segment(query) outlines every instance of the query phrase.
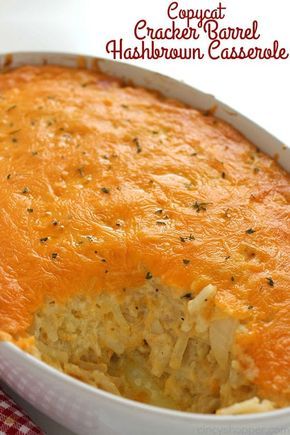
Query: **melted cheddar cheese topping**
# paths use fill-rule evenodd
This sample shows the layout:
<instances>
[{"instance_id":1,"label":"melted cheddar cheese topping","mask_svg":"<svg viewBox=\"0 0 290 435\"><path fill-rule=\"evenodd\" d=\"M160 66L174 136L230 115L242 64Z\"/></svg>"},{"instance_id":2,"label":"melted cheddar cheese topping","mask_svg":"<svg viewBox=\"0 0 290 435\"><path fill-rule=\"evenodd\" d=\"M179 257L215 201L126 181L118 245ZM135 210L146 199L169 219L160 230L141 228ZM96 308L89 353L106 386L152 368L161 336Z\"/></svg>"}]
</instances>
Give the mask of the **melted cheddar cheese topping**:
<instances>
[{"instance_id":1,"label":"melted cheddar cheese topping","mask_svg":"<svg viewBox=\"0 0 290 435\"><path fill-rule=\"evenodd\" d=\"M259 371L255 381L262 395L289 394L290 372L289 215L289 176L269 157L258 150L233 128L221 121L144 89L131 87L97 72L51 66L36 67L28 66L0 74L0 168L1 192L0 235L0 329L17 339L28 335L34 314L48 297L61 302L78 293L95 294L102 290L122 294L122 288L140 286L153 276L176 289L176 293L182 295L189 290L194 294L210 282L217 287L216 303L248 328L238 336L241 348L252 357Z\"/></svg>"}]
</instances>

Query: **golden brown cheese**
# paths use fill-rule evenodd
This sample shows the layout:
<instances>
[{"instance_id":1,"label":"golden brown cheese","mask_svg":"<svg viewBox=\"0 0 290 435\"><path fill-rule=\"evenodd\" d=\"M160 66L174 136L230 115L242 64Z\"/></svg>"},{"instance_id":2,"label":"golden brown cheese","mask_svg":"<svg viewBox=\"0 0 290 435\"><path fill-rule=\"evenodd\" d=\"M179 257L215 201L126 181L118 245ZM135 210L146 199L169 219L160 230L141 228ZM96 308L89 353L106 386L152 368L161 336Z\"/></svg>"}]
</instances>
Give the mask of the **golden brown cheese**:
<instances>
[{"instance_id":1,"label":"golden brown cheese","mask_svg":"<svg viewBox=\"0 0 290 435\"><path fill-rule=\"evenodd\" d=\"M196 292L209 283L217 286L217 304L248 327L249 333L240 333L238 339L242 349L252 356L258 369L255 381L261 397L281 397L282 404L289 400L290 366L289 221L289 176L270 158L258 150L229 125L174 101L167 100L150 91L125 85L99 73L51 66L35 67L26 66L0 75L0 166L1 190L0 235L0 329L12 335L14 339L26 336L35 312L48 296L64 302L72 295L82 292L93 294L105 289L109 292L121 292L124 287L138 286L153 275L182 293L190 288Z\"/></svg>"}]
</instances>

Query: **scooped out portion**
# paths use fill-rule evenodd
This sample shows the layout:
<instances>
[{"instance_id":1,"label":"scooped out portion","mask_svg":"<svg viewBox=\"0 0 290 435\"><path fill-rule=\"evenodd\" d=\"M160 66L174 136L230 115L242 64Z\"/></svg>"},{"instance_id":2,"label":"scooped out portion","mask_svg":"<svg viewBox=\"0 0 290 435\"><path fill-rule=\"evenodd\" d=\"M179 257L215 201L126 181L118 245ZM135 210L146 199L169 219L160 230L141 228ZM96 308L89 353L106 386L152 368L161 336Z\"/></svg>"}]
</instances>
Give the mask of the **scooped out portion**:
<instances>
[{"instance_id":1,"label":"scooped out portion","mask_svg":"<svg viewBox=\"0 0 290 435\"><path fill-rule=\"evenodd\" d=\"M35 342L29 351L56 368L83 381L115 394L153 405L186 411L205 413L228 413L258 412L273 409L273 404L266 400L261 401L255 398L256 388L252 381L256 374L253 362L243 356L235 342L235 338L240 328L239 322L223 312L215 304L216 288L212 285L205 286L195 298L190 291L177 298L172 290L163 286L156 280L151 279L143 286L137 289L123 289L122 293L118 296L104 292L95 297L77 296L63 305L49 299L43 308L36 314L33 329ZM248 364L247 371L241 364L241 360Z\"/></svg>"}]
</instances>

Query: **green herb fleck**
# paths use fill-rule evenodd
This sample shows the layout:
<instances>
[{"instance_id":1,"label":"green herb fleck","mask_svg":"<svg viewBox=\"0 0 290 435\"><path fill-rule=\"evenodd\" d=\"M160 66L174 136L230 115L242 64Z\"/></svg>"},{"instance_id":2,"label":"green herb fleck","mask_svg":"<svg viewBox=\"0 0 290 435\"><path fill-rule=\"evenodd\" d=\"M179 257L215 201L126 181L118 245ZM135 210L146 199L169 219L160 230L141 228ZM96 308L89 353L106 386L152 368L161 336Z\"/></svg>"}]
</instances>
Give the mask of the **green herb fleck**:
<instances>
[{"instance_id":1,"label":"green herb fleck","mask_svg":"<svg viewBox=\"0 0 290 435\"><path fill-rule=\"evenodd\" d=\"M30 192L28 187L24 187L22 191L23 194L28 194Z\"/></svg>"},{"instance_id":2,"label":"green herb fleck","mask_svg":"<svg viewBox=\"0 0 290 435\"><path fill-rule=\"evenodd\" d=\"M156 223L158 225L166 225L166 222L165 222L161 220L157 220Z\"/></svg>"},{"instance_id":3,"label":"green herb fleck","mask_svg":"<svg viewBox=\"0 0 290 435\"><path fill-rule=\"evenodd\" d=\"M9 135L14 135L21 131L21 129L19 129L9 132Z\"/></svg>"},{"instance_id":4,"label":"green herb fleck","mask_svg":"<svg viewBox=\"0 0 290 435\"><path fill-rule=\"evenodd\" d=\"M48 241L48 237L44 237L40 238L40 243L44 243Z\"/></svg>"},{"instance_id":5,"label":"green herb fleck","mask_svg":"<svg viewBox=\"0 0 290 435\"><path fill-rule=\"evenodd\" d=\"M193 234L191 234L187 237L184 237L180 236L179 238L182 243L186 243L184 242L189 241L195 240L195 238Z\"/></svg>"},{"instance_id":6,"label":"green herb fleck","mask_svg":"<svg viewBox=\"0 0 290 435\"><path fill-rule=\"evenodd\" d=\"M256 233L254 232L256 231L251 228L250 228L246 230L246 234L251 234Z\"/></svg>"},{"instance_id":7,"label":"green herb fleck","mask_svg":"<svg viewBox=\"0 0 290 435\"><path fill-rule=\"evenodd\" d=\"M98 240L95 236L91 235L87 235L86 238L88 240L91 242L97 242Z\"/></svg>"},{"instance_id":8,"label":"green herb fleck","mask_svg":"<svg viewBox=\"0 0 290 435\"><path fill-rule=\"evenodd\" d=\"M147 280L154 278L153 277L152 273L151 272L147 272L145 278Z\"/></svg>"},{"instance_id":9,"label":"green herb fleck","mask_svg":"<svg viewBox=\"0 0 290 435\"><path fill-rule=\"evenodd\" d=\"M96 82L91 80L89 81L88 81L82 84L81 86L84 88L92 84L95 84Z\"/></svg>"},{"instance_id":10,"label":"green herb fleck","mask_svg":"<svg viewBox=\"0 0 290 435\"><path fill-rule=\"evenodd\" d=\"M136 146L137 153L141 153L142 152L142 148L140 144L139 140L137 137L133 139L133 141Z\"/></svg>"},{"instance_id":11,"label":"green herb fleck","mask_svg":"<svg viewBox=\"0 0 290 435\"><path fill-rule=\"evenodd\" d=\"M105 187L102 187L101 189L101 193L102 192L106 194L109 194L110 193L110 189Z\"/></svg>"},{"instance_id":12,"label":"green herb fleck","mask_svg":"<svg viewBox=\"0 0 290 435\"><path fill-rule=\"evenodd\" d=\"M181 295L181 299L193 299L193 297L192 293L188 292L189 293L185 293L182 297Z\"/></svg>"},{"instance_id":13,"label":"green herb fleck","mask_svg":"<svg viewBox=\"0 0 290 435\"><path fill-rule=\"evenodd\" d=\"M198 213L201 211L205 211L207 210L207 206L211 203L205 202L201 202L195 201L195 202L192 207L196 210L197 214Z\"/></svg>"},{"instance_id":14,"label":"green herb fleck","mask_svg":"<svg viewBox=\"0 0 290 435\"><path fill-rule=\"evenodd\" d=\"M15 105L10 106L7 110L7 112L9 112L13 110L18 106Z\"/></svg>"},{"instance_id":15,"label":"green herb fleck","mask_svg":"<svg viewBox=\"0 0 290 435\"><path fill-rule=\"evenodd\" d=\"M265 279L268 281L268 285L272 287L274 287L274 282L272 278L270 277Z\"/></svg>"},{"instance_id":16,"label":"green herb fleck","mask_svg":"<svg viewBox=\"0 0 290 435\"><path fill-rule=\"evenodd\" d=\"M78 168L77 170L81 177L85 176L84 175L84 168L82 167Z\"/></svg>"},{"instance_id":17,"label":"green herb fleck","mask_svg":"<svg viewBox=\"0 0 290 435\"><path fill-rule=\"evenodd\" d=\"M58 254L54 252L51 254L51 258L54 260L57 258Z\"/></svg>"}]
</instances>

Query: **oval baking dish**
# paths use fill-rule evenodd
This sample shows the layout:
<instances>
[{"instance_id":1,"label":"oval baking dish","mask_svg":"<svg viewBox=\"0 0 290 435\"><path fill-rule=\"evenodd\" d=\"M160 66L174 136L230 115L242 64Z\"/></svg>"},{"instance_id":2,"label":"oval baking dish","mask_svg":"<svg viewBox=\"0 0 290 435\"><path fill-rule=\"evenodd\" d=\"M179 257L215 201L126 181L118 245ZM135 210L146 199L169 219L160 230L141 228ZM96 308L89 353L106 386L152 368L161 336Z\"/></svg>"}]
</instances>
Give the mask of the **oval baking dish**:
<instances>
[{"instance_id":1,"label":"oval baking dish","mask_svg":"<svg viewBox=\"0 0 290 435\"><path fill-rule=\"evenodd\" d=\"M39 409L77 433L125 434L158 434L192 433L193 428L204 433L218 432L243 433L253 431L257 433L277 433L289 425L290 417L289 407L273 411L269 401L262 402L266 413L230 416L232 407L220 409L221 415L197 414L196 412L210 412L217 409L216 400L206 402L198 400L192 409L192 413L160 408L119 397L92 387L53 369L10 343L2 342L0 346L0 365L1 375L12 388ZM233 126L260 149L276 159L286 170L290 170L289 150L278 140L255 124L214 98L177 81L143 69L112 61L68 54L42 53L18 53L0 58L3 69L8 69L24 65L57 65L66 67L85 67L117 78L128 83L157 91L166 97L180 101L207 114L208 118L204 127L205 131L220 121L211 120L211 114ZM215 344L220 338L226 326L229 338L223 341L223 346L228 346L238 327L236 319L225 315L215 304L216 287L202 278L196 288L191 287L189 292L177 294L175 306L182 332L174 347L162 330L167 317L153 323L154 334L159 334L158 340L149 336L139 348L136 360L120 360L114 356L110 374L112 380L127 364L130 371L138 372L138 361L142 361L142 354L148 355L148 345L151 349L150 359L154 375L161 379L163 372L159 357L154 356L159 348L170 349L171 357L169 364L171 371L179 368L185 350L203 355L204 349L203 338L209 336L213 352L209 365L209 372L213 366L217 374L227 362ZM170 310L168 306L167 289L152 275L153 267L140 272L144 274L146 286L140 288L139 293L128 293L128 300L136 305L136 310L141 309L144 298L143 289L160 311ZM48 324L48 335L52 334L50 322L53 315L57 319L66 314L54 307L54 301L48 301L48 305L38 316L35 322L38 335L39 348L46 356L49 362L53 354L47 343L47 332L43 335L44 327ZM125 318L134 324L134 319L140 319L138 315L132 314L126 302L121 314L118 307L113 308L112 314L119 326L120 343L113 337L111 345L115 355L122 354L121 334L128 328ZM176 175L160 173L155 178L161 186L185 187L190 195L191 187L183 172ZM170 221L171 215L159 207L155 212L159 235ZM192 206L196 218L204 215L213 202L195 201ZM100 298L100 315L108 316L112 303L105 295ZM182 250L196 239L193 234L182 236L176 231ZM132 139L132 149L138 154L145 155L142 142L137 136ZM176 408L174 400L167 402L157 391L158 400L151 402L169 408ZM212 167L221 174L221 179L228 178L221 162L213 158ZM114 393L117 387L101 377L97 384ZM82 300L77 300L77 304L68 307L74 313L82 306L85 313L91 311ZM220 130L232 140L242 140L221 124ZM70 364L67 372L82 380L82 372ZM248 241L244 243L246 256L255 256L253 245ZM112 194L111 188L100 186L101 201ZM60 133L60 143L71 140L69 133L62 129ZM255 229L249 226L243 232L252 242ZM246 383L241 397L246 399L253 396ZM191 316L202 312L204 316L194 326ZM188 255L181 262L185 272L189 269L190 260ZM76 176L90 181L81 165ZM197 345L189 334L193 327L199 335ZM176 379L173 375L165 388L176 388ZM16 147L20 129L12 131L11 135ZM95 235L86 235L87 246L95 243ZM274 280L267 276L263 279L269 287L274 287ZM50 237L42 237L40 243L44 250ZM112 103L104 98L102 103L109 112ZM106 274L106 259L100 256L100 264ZM213 313L213 323L206 325L205 318ZM178 102L176 112L171 113L170 105L163 110L168 110L168 117L178 113ZM6 112L17 113L17 108L11 104ZM181 152L190 148L189 144L179 144ZM188 409L185 395L181 400L184 405L178 409ZM26 199L31 193L25 186L22 194ZM50 254L52 261L59 261L55 252ZM105 90L108 85L105 78L100 84ZM244 404L259 409L260 403ZM90 87L90 82L85 79L82 88ZM23 76L27 81L31 73L28 69ZM123 220L117 220L117 229L122 228ZM148 105L157 102L148 95ZM167 130L164 126L164 134L160 136L160 145ZM124 396L136 399L129 391ZM127 104L122 103L122 110L126 112ZM161 133L152 129L153 137ZM255 307L249 304L246 308L250 311ZM84 362L85 371L91 364ZM63 185L56 184L60 193ZM105 165L109 157L103 155ZM254 173L258 173L259 168L253 167ZM54 96L48 96L54 105ZM48 119L49 126L56 121ZM32 206L26 212L33 214ZM82 188L77 180L76 189ZM37 151L33 150L32 155L37 157ZM137 395L137 400L146 401L143 395L140 400ZM87 316L81 312L76 317ZM115 249L112 240L110 249ZM173 322L167 327L172 330ZM52 225L59 225L56 219ZM256 156L248 157L254 161ZM30 347L25 343L23 349ZM226 211L225 220L230 212ZM94 255L100 255L96 249ZM233 275L231 281L236 282ZM143 237L141 231L138 237Z\"/></svg>"}]
</instances>

